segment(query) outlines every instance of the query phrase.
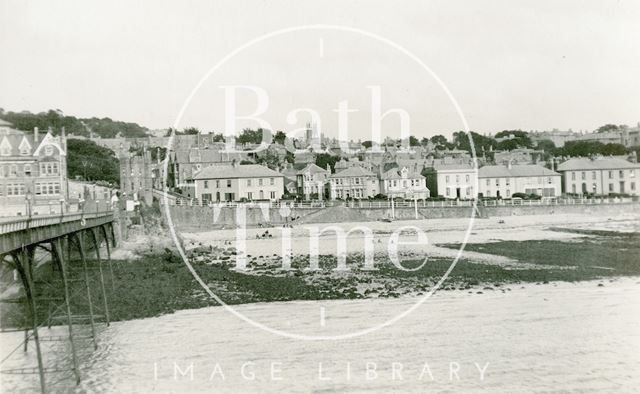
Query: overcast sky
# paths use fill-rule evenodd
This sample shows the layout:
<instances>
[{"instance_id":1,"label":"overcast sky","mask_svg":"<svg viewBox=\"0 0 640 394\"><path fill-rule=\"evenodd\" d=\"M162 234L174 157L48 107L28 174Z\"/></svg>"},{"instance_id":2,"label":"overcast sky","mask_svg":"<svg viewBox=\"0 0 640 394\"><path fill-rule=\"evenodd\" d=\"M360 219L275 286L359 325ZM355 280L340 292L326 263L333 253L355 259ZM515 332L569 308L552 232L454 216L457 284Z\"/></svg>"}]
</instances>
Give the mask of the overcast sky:
<instances>
[{"instance_id":1,"label":"overcast sky","mask_svg":"<svg viewBox=\"0 0 640 394\"><path fill-rule=\"evenodd\" d=\"M151 128L171 127L188 95L207 71L233 50L255 38L286 27L314 24L340 25L364 30L395 42L420 58L446 85L459 104L472 130L485 133L514 128L592 130L605 123L636 124L640 119L640 1L418 1L412 2L378 1L130 1L86 2L1 0L0 5L0 106L6 110L38 112L52 108L80 117L96 116L136 122ZM411 133L423 136L462 130L462 122L441 86L413 60L387 44L351 32L316 29L294 32L272 37L241 51L207 79L186 110L181 125L219 131L224 130L224 85L259 85L269 96L269 106L263 117L275 129L289 130L302 127L309 117L302 113L294 124L287 122L287 112L299 107L312 108L322 116L322 129L330 135L337 130L337 103L347 99L351 108L359 110L350 115L350 136L366 139L371 130L369 85L381 86L382 109L403 108L410 116ZM246 89L238 92L238 112L248 114L256 108L256 96ZM383 132L397 132L400 118L391 114L384 119Z\"/></svg>"}]
</instances>

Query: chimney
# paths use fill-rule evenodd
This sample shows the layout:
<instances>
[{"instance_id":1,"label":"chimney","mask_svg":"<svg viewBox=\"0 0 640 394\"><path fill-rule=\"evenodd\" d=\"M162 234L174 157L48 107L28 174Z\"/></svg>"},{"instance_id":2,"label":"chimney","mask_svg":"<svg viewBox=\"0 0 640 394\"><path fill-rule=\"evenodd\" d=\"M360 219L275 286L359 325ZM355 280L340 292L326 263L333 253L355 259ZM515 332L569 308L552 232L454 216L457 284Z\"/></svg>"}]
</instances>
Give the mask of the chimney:
<instances>
[{"instance_id":1,"label":"chimney","mask_svg":"<svg viewBox=\"0 0 640 394\"><path fill-rule=\"evenodd\" d=\"M512 169L512 160L509 160L507 164L507 168L510 169Z\"/></svg>"},{"instance_id":2,"label":"chimney","mask_svg":"<svg viewBox=\"0 0 640 394\"><path fill-rule=\"evenodd\" d=\"M34 142L36 142L37 143L39 139L39 131L38 127L35 127L34 130Z\"/></svg>"}]
</instances>

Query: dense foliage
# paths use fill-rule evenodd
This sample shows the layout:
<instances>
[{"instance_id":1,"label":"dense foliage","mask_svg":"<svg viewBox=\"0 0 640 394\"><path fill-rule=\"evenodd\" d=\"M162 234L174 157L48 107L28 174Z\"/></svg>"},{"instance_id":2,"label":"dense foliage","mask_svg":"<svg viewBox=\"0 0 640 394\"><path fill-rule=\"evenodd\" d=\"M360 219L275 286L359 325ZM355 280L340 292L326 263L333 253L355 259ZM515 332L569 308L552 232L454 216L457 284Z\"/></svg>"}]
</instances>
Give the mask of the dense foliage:
<instances>
[{"instance_id":1,"label":"dense foliage","mask_svg":"<svg viewBox=\"0 0 640 394\"><path fill-rule=\"evenodd\" d=\"M67 139L67 171L69 179L79 178L90 181L105 181L114 184L119 184L119 162L114 152L108 148L102 147L89 140Z\"/></svg>"},{"instance_id":2,"label":"dense foliage","mask_svg":"<svg viewBox=\"0 0 640 394\"><path fill-rule=\"evenodd\" d=\"M27 111L17 112L5 111L0 108L0 118L12 123L17 130L31 131L36 127L43 131L51 128L54 135L59 134L61 129L64 127L67 134L89 136L92 131L95 136L106 138L112 138L117 136L118 134L123 137L146 137L148 129L135 123L116 121L109 118L77 118L73 116L67 116L58 110L51 110L35 114Z\"/></svg>"}]
</instances>

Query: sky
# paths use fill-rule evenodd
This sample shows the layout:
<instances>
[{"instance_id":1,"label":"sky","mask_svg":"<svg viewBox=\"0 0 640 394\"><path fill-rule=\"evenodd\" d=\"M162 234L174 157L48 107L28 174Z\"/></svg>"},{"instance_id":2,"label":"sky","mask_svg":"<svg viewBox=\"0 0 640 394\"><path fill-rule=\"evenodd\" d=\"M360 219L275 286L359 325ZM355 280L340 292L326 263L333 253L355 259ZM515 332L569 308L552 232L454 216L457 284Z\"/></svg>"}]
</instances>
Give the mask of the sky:
<instances>
[{"instance_id":1,"label":"sky","mask_svg":"<svg viewBox=\"0 0 640 394\"><path fill-rule=\"evenodd\" d=\"M259 123L251 118L229 123L232 92L237 116L255 113L272 128L294 132L313 119L326 135L336 135L340 129L340 103L346 102L351 112L346 113L349 138L370 140L377 121L383 135L397 135L403 127L401 111L407 114L406 129L416 136L448 135L464 128L463 116L471 130L490 134L504 129L547 130L554 128L591 131L606 123L637 125L640 120L640 1L612 1L346 1L17 1L1 0L0 5L0 107L9 111L58 109L78 117L108 117L156 128L196 126L205 131L223 131L229 128L258 127ZM380 91L379 113L398 108L382 118L376 116L372 96L375 87ZM214 66L247 43L262 36L262 40L240 50L213 71ZM305 27L270 36L264 35L298 26Z\"/></svg>"}]
</instances>

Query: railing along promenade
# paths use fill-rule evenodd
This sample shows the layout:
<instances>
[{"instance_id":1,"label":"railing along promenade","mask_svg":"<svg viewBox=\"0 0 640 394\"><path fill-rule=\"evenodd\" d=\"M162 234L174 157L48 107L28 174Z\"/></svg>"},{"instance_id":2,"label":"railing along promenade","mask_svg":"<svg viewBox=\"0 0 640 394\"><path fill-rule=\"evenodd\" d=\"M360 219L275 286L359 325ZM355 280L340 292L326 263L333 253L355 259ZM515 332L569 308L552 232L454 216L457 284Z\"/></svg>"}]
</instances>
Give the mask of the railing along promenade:
<instances>
[{"instance_id":1,"label":"railing along promenade","mask_svg":"<svg viewBox=\"0 0 640 394\"><path fill-rule=\"evenodd\" d=\"M307 209L316 209L337 206L343 206L348 208L373 209L393 208L416 208L440 208L471 207L475 204L473 200L445 200L437 201L433 200L403 201L351 201L306 201L300 202L288 201L242 202L213 202L179 198L174 201L170 201L170 205L181 206L206 207L215 207L262 206L267 203L270 208L279 208L285 206L290 208ZM518 199L500 200L482 200L477 202L477 206L492 207L531 206L551 206L584 205L619 204L638 202L638 199L617 197L613 198L544 198L536 200L522 200Z\"/></svg>"}]
</instances>

